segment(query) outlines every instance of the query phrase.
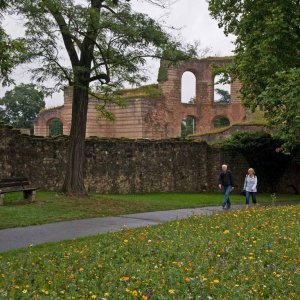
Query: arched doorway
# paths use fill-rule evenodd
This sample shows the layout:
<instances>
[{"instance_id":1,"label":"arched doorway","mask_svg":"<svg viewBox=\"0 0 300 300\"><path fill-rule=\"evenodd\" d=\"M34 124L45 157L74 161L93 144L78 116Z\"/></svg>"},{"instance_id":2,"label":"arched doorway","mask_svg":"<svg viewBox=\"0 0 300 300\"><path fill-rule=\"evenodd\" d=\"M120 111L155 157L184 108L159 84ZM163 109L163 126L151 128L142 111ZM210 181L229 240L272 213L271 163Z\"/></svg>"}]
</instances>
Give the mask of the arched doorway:
<instances>
[{"instance_id":1,"label":"arched doorway","mask_svg":"<svg viewBox=\"0 0 300 300\"><path fill-rule=\"evenodd\" d=\"M184 118L181 123L181 137L185 137L191 134L194 134L196 129L196 124L195 117L191 116L188 116Z\"/></svg>"},{"instance_id":2,"label":"arched doorway","mask_svg":"<svg viewBox=\"0 0 300 300\"><path fill-rule=\"evenodd\" d=\"M61 120L57 118L53 118L55 119L51 119L48 123L48 135L52 137L63 135L63 124Z\"/></svg>"},{"instance_id":3,"label":"arched doorway","mask_svg":"<svg viewBox=\"0 0 300 300\"><path fill-rule=\"evenodd\" d=\"M213 125L215 128L226 127L230 125L230 121L229 120L226 116L218 116L213 119Z\"/></svg>"}]
</instances>

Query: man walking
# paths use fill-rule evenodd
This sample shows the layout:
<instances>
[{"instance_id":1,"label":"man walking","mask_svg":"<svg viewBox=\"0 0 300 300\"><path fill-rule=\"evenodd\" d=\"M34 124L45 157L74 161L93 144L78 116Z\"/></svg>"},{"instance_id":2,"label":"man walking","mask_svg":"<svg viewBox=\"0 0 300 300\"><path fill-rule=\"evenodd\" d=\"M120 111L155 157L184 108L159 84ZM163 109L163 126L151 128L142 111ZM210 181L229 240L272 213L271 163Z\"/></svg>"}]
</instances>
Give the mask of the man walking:
<instances>
[{"instance_id":1,"label":"man walking","mask_svg":"<svg viewBox=\"0 0 300 300\"><path fill-rule=\"evenodd\" d=\"M224 191L224 199L223 206L222 204L223 209L230 209L231 205L230 199L229 196L230 192L234 189L234 180L232 174L228 169L228 165L224 164L222 166L222 171L219 177L219 188L221 189L223 185Z\"/></svg>"}]
</instances>

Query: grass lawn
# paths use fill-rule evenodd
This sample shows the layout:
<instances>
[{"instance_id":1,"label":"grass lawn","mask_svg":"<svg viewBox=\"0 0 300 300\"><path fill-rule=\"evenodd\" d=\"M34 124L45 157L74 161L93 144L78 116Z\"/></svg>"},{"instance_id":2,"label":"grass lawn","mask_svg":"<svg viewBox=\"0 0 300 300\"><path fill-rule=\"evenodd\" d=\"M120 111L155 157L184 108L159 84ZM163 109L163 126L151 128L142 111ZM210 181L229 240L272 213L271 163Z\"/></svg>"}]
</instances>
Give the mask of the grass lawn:
<instances>
[{"instance_id":1,"label":"grass lawn","mask_svg":"<svg viewBox=\"0 0 300 300\"><path fill-rule=\"evenodd\" d=\"M0 299L140 299L144 300L193 299L254 299L299 299L300 291L300 206L291 206L273 207L234 211L209 217L200 216L156 226L127 230L74 241L43 245L5 253L0 256Z\"/></svg>"},{"instance_id":2,"label":"grass lawn","mask_svg":"<svg viewBox=\"0 0 300 300\"><path fill-rule=\"evenodd\" d=\"M58 221L116 215L141 212L177 209L184 208L190 208L202 206L221 205L223 197L221 193L163 193L112 195L92 194L85 198L67 197L63 195L53 192L37 191L37 200L33 203L27 204L17 199L22 199L22 194L6 194L4 206L0 206L0 229L38 224L49 223ZM283 201L300 200L300 195L277 195L276 201ZM238 194L232 194L231 197L233 204L244 203L244 197ZM262 194L258 196L258 202L268 202L272 201L270 194Z\"/></svg>"}]
</instances>

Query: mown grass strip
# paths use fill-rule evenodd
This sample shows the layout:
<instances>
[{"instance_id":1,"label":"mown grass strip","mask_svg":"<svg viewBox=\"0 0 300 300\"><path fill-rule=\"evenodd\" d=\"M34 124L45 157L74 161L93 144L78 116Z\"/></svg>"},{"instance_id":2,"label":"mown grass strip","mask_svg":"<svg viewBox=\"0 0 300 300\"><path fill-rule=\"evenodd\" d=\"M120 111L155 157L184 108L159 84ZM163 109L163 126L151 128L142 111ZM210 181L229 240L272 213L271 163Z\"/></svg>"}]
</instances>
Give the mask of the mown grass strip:
<instances>
[{"instance_id":1,"label":"mown grass strip","mask_svg":"<svg viewBox=\"0 0 300 300\"><path fill-rule=\"evenodd\" d=\"M235 211L209 217L194 217L157 226L129 230L73 241L44 245L6 253L0 256L0 299L152 299L298 299L300 292L300 260L299 256L300 246L300 207L284 206Z\"/></svg>"},{"instance_id":2,"label":"mown grass strip","mask_svg":"<svg viewBox=\"0 0 300 300\"><path fill-rule=\"evenodd\" d=\"M221 192L219 193L160 193L138 194L106 195L94 193L85 198L69 197L54 192L38 191L36 201L29 204L21 200L22 194L7 194L5 197L5 205L0 207L0 229L6 228L48 223L60 221L87 218L109 216L151 211L167 210L185 208L191 208L203 206L221 205L223 196ZM283 201L300 200L300 195L277 195L276 201ZM245 202L244 197L238 194L232 194L231 197L233 204L241 204ZM268 194L258 194L258 202L271 202L273 198Z\"/></svg>"}]
</instances>

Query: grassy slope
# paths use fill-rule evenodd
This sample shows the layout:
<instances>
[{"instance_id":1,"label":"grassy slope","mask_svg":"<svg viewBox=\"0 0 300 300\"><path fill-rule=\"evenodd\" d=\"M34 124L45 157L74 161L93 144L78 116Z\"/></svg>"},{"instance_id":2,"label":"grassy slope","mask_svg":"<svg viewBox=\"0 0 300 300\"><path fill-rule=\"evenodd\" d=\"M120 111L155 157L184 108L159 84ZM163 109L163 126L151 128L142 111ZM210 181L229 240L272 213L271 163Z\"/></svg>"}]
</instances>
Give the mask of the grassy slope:
<instances>
[{"instance_id":1,"label":"grassy slope","mask_svg":"<svg viewBox=\"0 0 300 300\"><path fill-rule=\"evenodd\" d=\"M101 235L95 237L41 246L5 253L0 256L0 299L73 299L130 299L156 300L161 299L256 299L299 299L300 291L300 262L299 258L300 244L300 206L235 211L209 217L194 217L161 225Z\"/></svg>"},{"instance_id":2,"label":"grassy slope","mask_svg":"<svg viewBox=\"0 0 300 300\"><path fill-rule=\"evenodd\" d=\"M90 194L88 198L77 198L67 197L51 192L38 191L37 195L37 199L35 203L27 204L12 201L21 195L6 194L5 206L0 206L0 228L16 227L37 224L49 223L57 221L86 218L116 215L150 211L165 210L214 205L221 205L222 201L222 193L211 194L203 193L163 193L141 194L113 195ZM276 200L299 200L299 195L278 195ZM232 194L231 199L233 204L244 203L244 198L237 194ZM264 202L271 201L271 196L266 194L257 196L260 203Z\"/></svg>"}]
</instances>

